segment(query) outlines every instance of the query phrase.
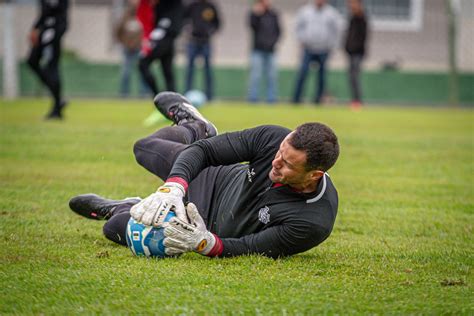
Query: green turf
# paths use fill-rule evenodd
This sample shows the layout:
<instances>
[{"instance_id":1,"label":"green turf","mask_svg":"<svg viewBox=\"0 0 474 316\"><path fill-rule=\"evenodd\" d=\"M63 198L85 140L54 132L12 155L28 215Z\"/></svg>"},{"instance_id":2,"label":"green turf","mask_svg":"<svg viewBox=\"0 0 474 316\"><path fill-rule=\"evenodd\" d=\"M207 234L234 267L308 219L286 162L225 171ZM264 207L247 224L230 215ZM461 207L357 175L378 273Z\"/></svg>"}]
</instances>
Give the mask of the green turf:
<instances>
[{"instance_id":1,"label":"green turf","mask_svg":"<svg viewBox=\"0 0 474 316\"><path fill-rule=\"evenodd\" d=\"M0 314L43 314L47 315L92 314L287 314L311 315L328 314L474 314L473 275L473 220L474 112L469 109L443 109L396 107L370 107L357 114L338 106L322 107L256 106L234 103L217 103L202 110L224 132L267 123L281 124L292 128L305 121L321 121L333 127L340 138L342 156L330 174L339 191L340 207L333 235L319 247L290 258L277 260L256 256L222 259L210 259L194 254L187 254L178 259L150 260L132 257L130 251L105 239L100 231L103 223L80 218L68 209L67 200L76 194L94 192L113 198L138 195L145 196L155 190L161 182L136 164L131 150L135 140L151 133L157 127L143 127L142 122L153 109L150 103L141 101L73 100L66 112L66 122L44 122L41 117L47 110L48 100L25 99L17 102L0 101Z\"/></svg>"}]
</instances>

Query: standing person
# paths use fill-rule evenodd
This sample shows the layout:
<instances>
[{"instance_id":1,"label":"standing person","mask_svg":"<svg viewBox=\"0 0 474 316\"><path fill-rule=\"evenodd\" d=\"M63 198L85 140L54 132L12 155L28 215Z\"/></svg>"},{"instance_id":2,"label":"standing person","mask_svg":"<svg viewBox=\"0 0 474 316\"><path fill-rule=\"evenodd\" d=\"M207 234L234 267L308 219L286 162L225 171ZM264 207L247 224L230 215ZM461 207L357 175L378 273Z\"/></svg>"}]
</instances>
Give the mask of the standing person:
<instances>
[{"instance_id":1,"label":"standing person","mask_svg":"<svg viewBox=\"0 0 474 316\"><path fill-rule=\"evenodd\" d=\"M117 28L117 40L122 44L123 60L121 73L120 92L121 96L126 97L130 94L130 81L131 75L135 67L136 62L138 59L142 41L143 33L143 27L137 17L137 12L138 0L129 0L128 5L120 22ZM147 89L146 85L140 75L140 89L139 91L140 95L144 95Z\"/></svg>"},{"instance_id":2,"label":"standing person","mask_svg":"<svg viewBox=\"0 0 474 316\"><path fill-rule=\"evenodd\" d=\"M250 63L250 77L248 91L248 98L249 102L257 102L259 98L259 88L262 75L265 76L267 92L266 99L268 103L273 103L277 101L277 72L275 58L275 46L279 39L281 32L278 14L272 7L270 0L256 0L249 17L249 23L252 33L252 49Z\"/></svg>"},{"instance_id":3,"label":"standing person","mask_svg":"<svg viewBox=\"0 0 474 316\"><path fill-rule=\"evenodd\" d=\"M61 40L67 29L68 25L68 0L58 0L54 1L48 0L40 0L40 14L29 34L29 39L31 46L31 51L27 63L48 89L53 99L53 103L50 112L46 115L45 119L63 119L62 111L66 104L62 96L62 87L59 68L59 64L61 52Z\"/></svg>"},{"instance_id":4,"label":"standing person","mask_svg":"<svg viewBox=\"0 0 474 316\"><path fill-rule=\"evenodd\" d=\"M192 90L193 84L193 77L195 65L195 58L202 57L204 64L205 86L205 93L208 100L213 99L213 76L211 66L212 49L210 39L216 33L220 27L220 20L219 13L214 3L206 0L198 0L191 3L185 10L185 20L190 22L190 30L189 39L187 45L187 51L188 65L186 75L186 83L185 92Z\"/></svg>"},{"instance_id":5,"label":"standing person","mask_svg":"<svg viewBox=\"0 0 474 316\"><path fill-rule=\"evenodd\" d=\"M154 9L155 27L149 36L149 41L145 41L140 54L139 66L140 72L144 80L152 91L154 95L158 94L159 88L155 78L150 69L151 64L156 60L160 60L163 76L165 80L166 89L170 91L175 91L175 79L173 69L173 61L175 52L174 43L182 28L183 10L181 0L157 0Z\"/></svg>"},{"instance_id":6,"label":"standing person","mask_svg":"<svg viewBox=\"0 0 474 316\"><path fill-rule=\"evenodd\" d=\"M360 82L360 76L361 64L365 54L365 50L368 33L367 21L366 18L361 0L348 0L348 4L350 15L349 27L347 31L345 42L345 50L348 56L349 66L348 72L349 78L349 83L351 91L351 108L354 110L358 110L361 108L362 100Z\"/></svg>"},{"instance_id":7,"label":"standing person","mask_svg":"<svg viewBox=\"0 0 474 316\"><path fill-rule=\"evenodd\" d=\"M327 172L335 163L339 154L338 138L329 127L320 123L305 123L292 131L281 126L265 125L240 131L218 135L216 127L199 113L187 99L176 93L162 92L153 100L159 111L174 123L135 143L134 150L136 160L145 168L165 181L157 192L142 200L136 198L117 201L108 200L93 194L80 195L71 199L69 205L74 212L91 219L107 219L103 229L106 238L126 246L126 229L130 216L146 225L153 225L172 208L177 215L165 229L164 243L167 255L177 255L191 250L207 256L235 256L251 254L260 254L274 258L296 254L313 248L328 238L333 228L337 212L338 200L337 192ZM195 204L185 210L183 198Z\"/></svg>"},{"instance_id":8,"label":"standing person","mask_svg":"<svg viewBox=\"0 0 474 316\"><path fill-rule=\"evenodd\" d=\"M296 19L296 36L302 45L303 51L303 57L297 77L293 98L293 103L300 103L307 74L311 63L315 62L319 65L319 69L317 79L317 91L313 102L317 104L321 103L325 91L326 71L326 64L332 50L337 44L340 31L340 24L341 18L338 12L324 0L314 0L314 3L309 3L301 8L298 13Z\"/></svg>"}]
</instances>

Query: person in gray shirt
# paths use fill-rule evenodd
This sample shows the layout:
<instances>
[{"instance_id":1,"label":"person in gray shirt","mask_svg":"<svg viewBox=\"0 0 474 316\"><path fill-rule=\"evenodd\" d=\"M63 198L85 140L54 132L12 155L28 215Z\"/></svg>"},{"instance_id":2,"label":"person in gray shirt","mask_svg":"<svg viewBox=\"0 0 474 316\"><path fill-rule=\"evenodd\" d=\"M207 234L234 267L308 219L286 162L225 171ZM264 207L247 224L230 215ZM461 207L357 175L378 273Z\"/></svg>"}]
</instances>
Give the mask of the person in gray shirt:
<instances>
[{"instance_id":1,"label":"person in gray shirt","mask_svg":"<svg viewBox=\"0 0 474 316\"><path fill-rule=\"evenodd\" d=\"M314 0L314 3L309 3L304 6L298 11L296 19L296 36L302 46L303 54L300 67L298 73L292 101L300 104L304 88L304 85L310 65L315 62L319 65L319 70L317 80L317 91L314 100L316 104L321 103L325 91L326 71L326 63L333 48L337 45L340 32L342 19L338 12L324 0Z\"/></svg>"}]
</instances>

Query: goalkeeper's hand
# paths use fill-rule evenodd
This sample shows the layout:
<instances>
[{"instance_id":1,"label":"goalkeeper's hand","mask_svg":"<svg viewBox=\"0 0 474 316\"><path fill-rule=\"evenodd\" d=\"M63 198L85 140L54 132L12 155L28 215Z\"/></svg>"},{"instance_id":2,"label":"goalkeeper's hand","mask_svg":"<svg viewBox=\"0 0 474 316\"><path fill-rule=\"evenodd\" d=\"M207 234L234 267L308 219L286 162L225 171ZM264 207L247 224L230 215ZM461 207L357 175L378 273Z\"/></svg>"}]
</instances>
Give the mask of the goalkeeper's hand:
<instances>
[{"instance_id":1,"label":"goalkeeper's hand","mask_svg":"<svg viewBox=\"0 0 474 316\"><path fill-rule=\"evenodd\" d=\"M166 182L163 186L159 187L157 191L133 206L130 211L131 215L135 220L144 224L145 225L158 227L162 225L165 218L169 211L174 211L177 217L184 220L186 219L185 206L184 208L183 198L185 195L185 189L181 184L173 182Z\"/></svg>"},{"instance_id":2,"label":"goalkeeper's hand","mask_svg":"<svg viewBox=\"0 0 474 316\"><path fill-rule=\"evenodd\" d=\"M166 254L171 255L176 255L190 251L194 251L203 255L214 257L220 255L224 249L220 238L208 231L205 224L196 207L193 203L189 203L186 208L186 212L190 222L187 222L175 217L171 219L165 227L164 232L165 238L163 242L166 248Z\"/></svg>"}]
</instances>

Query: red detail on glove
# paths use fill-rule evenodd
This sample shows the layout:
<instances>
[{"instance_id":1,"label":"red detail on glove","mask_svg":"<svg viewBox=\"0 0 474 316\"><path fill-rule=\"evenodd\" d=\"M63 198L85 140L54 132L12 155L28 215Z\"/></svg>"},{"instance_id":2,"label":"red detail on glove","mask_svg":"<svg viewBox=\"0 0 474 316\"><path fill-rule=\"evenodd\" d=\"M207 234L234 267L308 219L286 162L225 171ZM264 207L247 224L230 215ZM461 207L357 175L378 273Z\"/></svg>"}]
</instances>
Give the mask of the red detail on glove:
<instances>
[{"instance_id":1,"label":"red detail on glove","mask_svg":"<svg viewBox=\"0 0 474 316\"><path fill-rule=\"evenodd\" d=\"M214 246L211 250L206 256L210 257L214 257L219 256L221 255L224 249L222 241L217 235L213 234L215 238L215 242L216 241Z\"/></svg>"},{"instance_id":2,"label":"red detail on glove","mask_svg":"<svg viewBox=\"0 0 474 316\"><path fill-rule=\"evenodd\" d=\"M166 182L172 182L177 183L183 186L185 191L186 192L188 188L188 182L182 178L178 177L171 177L166 180Z\"/></svg>"}]
</instances>

